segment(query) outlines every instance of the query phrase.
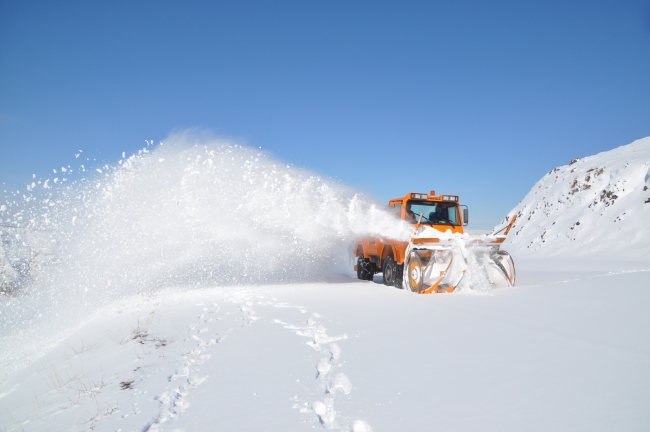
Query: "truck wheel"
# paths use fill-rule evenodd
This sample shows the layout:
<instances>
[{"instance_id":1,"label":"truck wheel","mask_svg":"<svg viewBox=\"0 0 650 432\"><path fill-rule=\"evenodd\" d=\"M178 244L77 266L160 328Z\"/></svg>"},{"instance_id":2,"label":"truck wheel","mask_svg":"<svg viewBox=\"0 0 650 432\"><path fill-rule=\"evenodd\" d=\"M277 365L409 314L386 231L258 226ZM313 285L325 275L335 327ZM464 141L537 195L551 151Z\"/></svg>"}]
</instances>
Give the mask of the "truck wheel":
<instances>
[{"instance_id":1,"label":"truck wheel","mask_svg":"<svg viewBox=\"0 0 650 432\"><path fill-rule=\"evenodd\" d=\"M422 260L416 252L412 252L409 257L404 270L407 272L406 279L407 277L407 287L412 291L418 293L422 290L423 286L423 269Z\"/></svg>"},{"instance_id":2,"label":"truck wheel","mask_svg":"<svg viewBox=\"0 0 650 432\"><path fill-rule=\"evenodd\" d=\"M372 281L374 274L374 264L370 260L363 257L363 255L359 255L357 266L357 275L358 279Z\"/></svg>"},{"instance_id":3,"label":"truck wheel","mask_svg":"<svg viewBox=\"0 0 650 432\"><path fill-rule=\"evenodd\" d=\"M383 269L383 280L385 285L389 286L393 286L397 288L402 288L403 276L403 266L397 264L391 255L384 260Z\"/></svg>"},{"instance_id":4,"label":"truck wheel","mask_svg":"<svg viewBox=\"0 0 650 432\"><path fill-rule=\"evenodd\" d=\"M393 286L397 288L402 289L403 287L403 265L399 265L395 263L395 269L393 273Z\"/></svg>"},{"instance_id":5,"label":"truck wheel","mask_svg":"<svg viewBox=\"0 0 650 432\"><path fill-rule=\"evenodd\" d=\"M392 256L388 256L384 261L383 266L383 281L384 285L389 286L394 286L395 280L395 275L396 265L394 260Z\"/></svg>"}]
</instances>

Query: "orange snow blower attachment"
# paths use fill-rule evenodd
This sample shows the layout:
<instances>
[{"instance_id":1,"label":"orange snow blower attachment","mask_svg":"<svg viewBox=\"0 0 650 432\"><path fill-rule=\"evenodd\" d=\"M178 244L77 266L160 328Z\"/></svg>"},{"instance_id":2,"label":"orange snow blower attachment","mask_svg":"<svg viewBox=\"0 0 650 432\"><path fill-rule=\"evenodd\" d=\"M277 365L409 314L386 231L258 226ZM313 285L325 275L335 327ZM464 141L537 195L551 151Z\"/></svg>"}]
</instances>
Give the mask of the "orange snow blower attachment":
<instances>
[{"instance_id":1,"label":"orange snow blower attachment","mask_svg":"<svg viewBox=\"0 0 650 432\"><path fill-rule=\"evenodd\" d=\"M405 268L407 272L404 286L414 292L424 294L446 292L453 292L459 285L469 270L479 273L485 283L489 283L492 288L514 286L516 274L513 259L506 251L498 249L516 220L516 215L503 230L504 234L493 234L485 236L457 236L444 234L434 237L423 236L419 233L410 241L406 251Z\"/></svg>"},{"instance_id":2,"label":"orange snow blower attachment","mask_svg":"<svg viewBox=\"0 0 650 432\"><path fill-rule=\"evenodd\" d=\"M409 193L405 197L390 200L389 207L399 218L412 224L415 230L410 242L379 238L367 238L357 242L355 249L357 260L355 270L359 279L372 280L375 273L383 273L384 284L423 294L455 291L468 271L480 273L480 279L494 287L513 286L515 282L514 262L508 253L499 249L517 218L512 218L507 226L497 232L484 236L470 236L464 233L463 227L467 225L469 216L467 207L461 205L458 195L436 195L434 190L430 194L420 193Z\"/></svg>"}]
</instances>

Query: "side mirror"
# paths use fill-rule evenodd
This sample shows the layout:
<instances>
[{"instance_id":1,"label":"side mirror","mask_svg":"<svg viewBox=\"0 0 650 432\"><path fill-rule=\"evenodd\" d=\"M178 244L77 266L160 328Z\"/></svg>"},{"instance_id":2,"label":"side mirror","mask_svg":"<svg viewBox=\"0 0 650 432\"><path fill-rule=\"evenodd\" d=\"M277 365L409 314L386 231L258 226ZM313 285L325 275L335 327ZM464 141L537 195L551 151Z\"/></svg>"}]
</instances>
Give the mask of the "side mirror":
<instances>
[{"instance_id":1,"label":"side mirror","mask_svg":"<svg viewBox=\"0 0 650 432\"><path fill-rule=\"evenodd\" d=\"M469 222L468 209L466 206L464 209L463 207L463 225L467 226Z\"/></svg>"}]
</instances>

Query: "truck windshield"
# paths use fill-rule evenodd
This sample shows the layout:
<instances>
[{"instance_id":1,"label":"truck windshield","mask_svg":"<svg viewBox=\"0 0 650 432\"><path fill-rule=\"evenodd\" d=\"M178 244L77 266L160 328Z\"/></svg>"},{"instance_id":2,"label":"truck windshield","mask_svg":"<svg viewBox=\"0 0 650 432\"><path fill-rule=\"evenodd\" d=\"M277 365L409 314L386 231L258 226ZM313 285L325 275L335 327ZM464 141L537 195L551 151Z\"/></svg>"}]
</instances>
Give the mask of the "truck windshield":
<instances>
[{"instance_id":1,"label":"truck windshield","mask_svg":"<svg viewBox=\"0 0 650 432\"><path fill-rule=\"evenodd\" d=\"M417 223L420 218L420 215L422 215L421 223L426 224L434 224L458 226L459 222L457 207L455 204L445 204L425 201L421 202L413 201L408 201L406 207L406 211L405 220L410 223Z\"/></svg>"}]
</instances>

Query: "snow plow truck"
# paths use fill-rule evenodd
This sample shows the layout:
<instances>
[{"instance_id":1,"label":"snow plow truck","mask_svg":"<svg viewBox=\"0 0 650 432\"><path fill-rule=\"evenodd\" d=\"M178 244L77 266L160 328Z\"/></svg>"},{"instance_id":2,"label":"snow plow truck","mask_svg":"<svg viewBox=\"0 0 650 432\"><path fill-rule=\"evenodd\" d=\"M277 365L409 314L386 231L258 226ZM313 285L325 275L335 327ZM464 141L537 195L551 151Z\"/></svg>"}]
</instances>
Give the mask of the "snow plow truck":
<instances>
[{"instance_id":1,"label":"snow plow truck","mask_svg":"<svg viewBox=\"0 0 650 432\"><path fill-rule=\"evenodd\" d=\"M371 237L357 241L355 248L356 263L355 268L358 279L371 281L376 273L382 273L384 285L398 287L422 294L454 292L470 269L475 272L473 278L495 287L514 286L516 274L513 258L500 247L516 220L516 216L506 220L508 224L488 235L472 236L466 235L463 228L469 222L468 208L460 204L458 195L437 195L432 191L428 193L410 193L403 197L389 200L389 209L400 219L410 223L415 229L410 242Z\"/></svg>"}]
</instances>

